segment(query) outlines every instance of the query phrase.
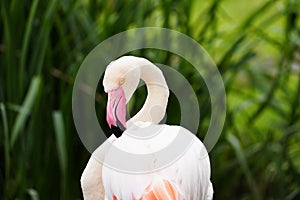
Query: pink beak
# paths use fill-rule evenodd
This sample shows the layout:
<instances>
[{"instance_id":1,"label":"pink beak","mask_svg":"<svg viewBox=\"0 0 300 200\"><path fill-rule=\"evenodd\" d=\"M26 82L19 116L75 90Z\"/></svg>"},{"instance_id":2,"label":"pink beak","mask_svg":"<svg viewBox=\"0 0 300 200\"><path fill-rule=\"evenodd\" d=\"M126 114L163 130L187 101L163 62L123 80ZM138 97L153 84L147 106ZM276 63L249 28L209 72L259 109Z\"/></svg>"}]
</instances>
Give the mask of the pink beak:
<instances>
[{"instance_id":1,"label":"pink beak","mask_svg":"<svg viewBox=\"0 0 300 200\"><path fill-rule=\"evenodd\" d=\"M125 129L126 127L126 100L124 91L122 87L120 85L118 88L110 91L108 93L107 112L106 119L109 126L111 129L111 126L119 127L121 129Z\"/></svg>"}]
</instances>

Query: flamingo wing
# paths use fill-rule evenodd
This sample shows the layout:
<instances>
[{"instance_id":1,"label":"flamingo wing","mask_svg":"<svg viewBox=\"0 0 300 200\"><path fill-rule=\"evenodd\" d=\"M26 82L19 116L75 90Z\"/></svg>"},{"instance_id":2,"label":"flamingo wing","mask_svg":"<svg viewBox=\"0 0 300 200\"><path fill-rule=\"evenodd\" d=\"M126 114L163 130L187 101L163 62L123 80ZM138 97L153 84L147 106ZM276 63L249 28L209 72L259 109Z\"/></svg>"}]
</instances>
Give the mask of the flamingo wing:
<instances>
[{"instance_id":1,"label":"flamingo wing","mask_svg":"<svg viewBox=\"0 0 300 200\"><path fill-rule=\"evenodd\" d=\"M204 145L197 137L184 128L183 134L189 134L192 138L191 143L183 155L171 164L159 170L136 174L114 169L104 163L102 174L105 191L105 195L107 199L122 200L126 199L137 200L205 200L212 199L213 190L210 180L210 166L209 157ZM159 134L150 140L136 140L128 135L124 134L113 143L119 149L133 153L137 152L142 154L151 152L157 152L158 148L165 147L174 140L182 127L163 125L166 128ZM138 163L139 165L148 166L152 165L155 169L155 160L158 159L157 154L153 153L153 160ZM112 159L123 159L122 163L130 164L133 162L129 160L123 160L126 158L111 158L112 154L109 152L106 156ZM160 143L164 140L164 144Z\"/></svg>"}]
</instances>

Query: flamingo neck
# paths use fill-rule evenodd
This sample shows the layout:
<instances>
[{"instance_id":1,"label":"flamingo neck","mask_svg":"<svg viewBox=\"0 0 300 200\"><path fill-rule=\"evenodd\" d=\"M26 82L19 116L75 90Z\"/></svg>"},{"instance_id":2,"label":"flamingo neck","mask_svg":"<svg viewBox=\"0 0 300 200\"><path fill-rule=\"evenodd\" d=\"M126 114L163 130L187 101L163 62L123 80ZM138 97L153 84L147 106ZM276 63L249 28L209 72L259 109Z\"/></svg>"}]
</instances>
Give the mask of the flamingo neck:
<instances>
[{"instance_id":1,"label":"flamingo neck","mask_svg":"<svg viewBox=\"0 0 300 200\"><path fill-rule=\"evenodd\" d=\"M145 122L151 122L157 124L162 120L165 114L168 101L169 93L168 87L163 74L160 69L150 62L140 65L140 78L145 82L147 89L148 94L145 102L143 106L140 111L127 122L128 126L132 123L140 121Z\"/></svg>"}]
</instances>

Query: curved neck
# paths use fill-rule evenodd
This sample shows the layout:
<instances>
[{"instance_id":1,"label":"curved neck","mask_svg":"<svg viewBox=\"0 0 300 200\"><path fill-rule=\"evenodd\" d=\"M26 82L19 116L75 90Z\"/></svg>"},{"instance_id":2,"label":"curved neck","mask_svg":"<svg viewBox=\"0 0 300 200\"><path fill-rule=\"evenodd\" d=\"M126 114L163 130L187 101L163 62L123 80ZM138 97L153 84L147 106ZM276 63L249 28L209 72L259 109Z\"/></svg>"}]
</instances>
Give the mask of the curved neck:
<instances>
[{"instance_id":1,"label":"curved neck","mask_svg":"<svg viewBox=\"0 0 300 200\"><path fill-rule=\"evenodd\" d=\"M140 78L146 83L147 89L148 94L145 102L143 106L140 111L126 123L138 122L136 121L151 122L157 124L162 120L165 114L168 101L169 93L168 87L163 74L160 69L149 61L145 59L143 60L148 62L145 62L139 65L140 69Z\"/></svg>"}]
</instances>

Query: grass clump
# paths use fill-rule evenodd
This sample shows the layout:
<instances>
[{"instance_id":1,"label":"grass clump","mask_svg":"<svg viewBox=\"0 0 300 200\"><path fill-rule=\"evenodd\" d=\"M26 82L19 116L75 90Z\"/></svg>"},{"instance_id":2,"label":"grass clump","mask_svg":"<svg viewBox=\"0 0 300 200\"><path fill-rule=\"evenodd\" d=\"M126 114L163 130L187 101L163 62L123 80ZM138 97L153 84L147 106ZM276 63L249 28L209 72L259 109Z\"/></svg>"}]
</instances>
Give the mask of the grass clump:
<instances>
[{"instance_id":1,"label":"grass clump","mask_svg":"<svg viewBox=\"0 0 300 200\"><path fill-rule=\"evenodd\" d=\"M78 69L84 58L98 43L115 34L135 27L154 26L174 29L190 36L202 45L216 62L224 80L227 94L227 113L225 126L219 141L211 153L212 175L216 199L299 199L300 195L300 50L300 3L296 0L267 0L246 2L233 0L212 1L180 0L112 1L75 1L69 0L31 1L1 0L0 5L0 110L1 114L0 135L0 199L81 199L79 180L89 155L80 141L74 127L71 110L72 85ZM199 77L194 77L191 66L181 58L175 58L178 69L190 82L196 93L200 104L201 114L199 137L207 130L210 118L209 97L205 85L199 84ZM167 64L174 63L174 56L169 53L147 48L133 53L159 63ZM100 116L104 111L106 102L101 91L97 96L96 106ZM171 111L175 104L168 108L168 116L177 115ZM106 126L104 120L100 120L101 125ZM139 95L144 95L145 91L139 91ZM136 105L143 104L136 99ZM170 118L169 122L176 121ZM139 109L133 106L133 110Z\"/></svg>"}]
</instances>

